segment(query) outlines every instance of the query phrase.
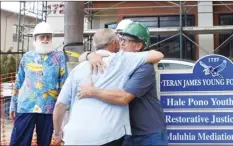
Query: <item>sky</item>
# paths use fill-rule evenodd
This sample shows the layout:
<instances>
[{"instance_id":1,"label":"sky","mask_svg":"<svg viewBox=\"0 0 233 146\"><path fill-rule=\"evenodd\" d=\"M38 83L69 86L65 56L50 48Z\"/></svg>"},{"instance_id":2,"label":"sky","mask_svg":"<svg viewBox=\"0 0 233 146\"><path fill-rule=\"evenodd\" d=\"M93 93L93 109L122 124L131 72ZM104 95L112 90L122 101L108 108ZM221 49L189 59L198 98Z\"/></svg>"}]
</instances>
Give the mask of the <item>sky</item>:
<instances>
[{"instance_id":1,"label":"sky","mask_svg":"<svg viewBox=\"0 0 233 146\"><path fill-rule=\"evenodd\" d=\"M19 2L1 2L1 9L9 10L10 11L19 12Z\"/></svg>"},{"instance_id":2,"label":"sky","mask_svg":"<svg viewBox=\"0 0 233 146\"><path fill-rule=\"evenodd\" d=\"M12 12L19 13L20 3L18 2L1 2L1 9L7 10ZM27 1L26 6L27 9L32 8L33 3L29 2L28 3ZM32 13L28 12L27 11L26 15L33 16L37 17L36 16L36 15ZM33 4L36 5L36 4L37 3ZM30 6L31 4L31 8Z\"/></svg>"}]
</instances>

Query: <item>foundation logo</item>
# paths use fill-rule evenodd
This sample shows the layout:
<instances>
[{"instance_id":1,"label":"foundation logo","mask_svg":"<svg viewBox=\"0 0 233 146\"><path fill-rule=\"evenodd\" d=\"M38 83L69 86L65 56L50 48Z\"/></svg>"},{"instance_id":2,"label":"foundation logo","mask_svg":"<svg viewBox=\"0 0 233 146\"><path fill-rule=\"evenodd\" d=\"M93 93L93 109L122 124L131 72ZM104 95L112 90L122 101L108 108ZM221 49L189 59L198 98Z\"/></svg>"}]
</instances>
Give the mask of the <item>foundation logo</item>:
<instances>
[{"instance_id":1,"label":"foundation logo","mask_svg":"<svg viewBox=\"0 0 233 146\"><path fill-rule=\"evenodd\" d=\"M199 62L202 67L204 68L203 71L205 74L206 75L212 75L212 77L216 77L223 78L223 76L219 73L222 72L226 67L227 62L226 60L222 60L224 61L219 65L215 67L206 65L206 64L201 61Z\"/></svg>"}]
</instances>

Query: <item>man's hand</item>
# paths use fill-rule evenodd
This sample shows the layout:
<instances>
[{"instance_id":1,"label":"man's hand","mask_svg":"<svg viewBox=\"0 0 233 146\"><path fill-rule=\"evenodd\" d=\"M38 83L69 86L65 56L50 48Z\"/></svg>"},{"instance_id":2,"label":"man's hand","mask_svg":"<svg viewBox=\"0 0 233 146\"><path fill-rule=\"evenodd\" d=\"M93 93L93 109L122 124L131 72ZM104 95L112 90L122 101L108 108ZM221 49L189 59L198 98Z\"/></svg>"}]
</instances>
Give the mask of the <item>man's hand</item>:
<instances>
[{"instance_id":1,"label":"man's hand","mask_svg":"<svg viewBox=\"0 0 233 146\"><path fill-rule=\"evenodd\" d=\"M86 98L92 96L94 91L95 91L95 89L93 81L92 81L90 78L88 83L84 83L80 84L78 91L79 93L79 98L81 99L82 98Z\"/></svg>"},{"instance_id":2,"label":"man's hand","mask_svg":"<svg viewBox=\"0 0 233 146\"><path fill-rule=\"evenodd\" d=\"M98 74L98 71L102 73L103 73L105 68L106 68L106 64L103 62L102 58L105 57L110 56L107 54L98 54L94 52L93 52L89 54L88 57L87 56L89 63L90 61L92 73Z\"/></svg>"},{"instance_id":3,"label":"man's hand","mask_svg":"<svg viewBox=\"0 0 233 146\"><path fill-rule=\"evenodd\" d=\"M15 120L16 112L14 111L10 111L9 116L10 114L10 119L13 120Z\"/></svg>"},{"instance_id":4,"label":"man's hand","mask_svg":"<svg viewBox=\"0 0 233 146\"><path fill-rule=\"evenodd\" d=\"M57 133L54 134L55 142L58 143L62 142L63 134L62 130L61 132Z\"/></svg>"}]
</instances>

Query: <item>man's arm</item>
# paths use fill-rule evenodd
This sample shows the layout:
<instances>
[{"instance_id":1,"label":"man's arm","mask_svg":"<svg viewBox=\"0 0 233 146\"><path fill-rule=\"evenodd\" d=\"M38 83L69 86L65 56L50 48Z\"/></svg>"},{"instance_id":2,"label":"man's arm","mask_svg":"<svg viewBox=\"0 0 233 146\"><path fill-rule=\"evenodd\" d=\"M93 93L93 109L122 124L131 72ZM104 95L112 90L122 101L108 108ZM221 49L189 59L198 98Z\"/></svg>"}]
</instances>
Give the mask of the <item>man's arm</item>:
<instances>
[{"instance_id":1,"label":"man's arm","mask_svg":"<svg viewBox=\"0 0 233 146\"><path fill-rule=\"evenodd\" d=\"M53 117L54 131L55 135L59 135L60 134L62 130L61 128L64 117L66 110L67 105L64 104L60 102L56 102L55 108L53 113Z\"/></svg>"},{"instance_id":2,"label":"man's arm","mask_svg":"<svg viewBox=\"0 0 233 146\"><path fill-rule=\"evenodd\" d=\"M151 51L139 52L125 52L121 55L123 55L122 59L123 59L125 63L124 62L124 67L129 70L129 73L132 73L134 70L136 68L140 65L142 64L149 63L158 63L164 56L161 52L153 50L149 50ZM90 63L92 68L91 68L93 72L98 73L98 71L103 72L105 67L105 65L102 59L105 56L101 56L101 55L94 52L91 52L87 57ZM130 66L130 70L129 68ZM132 68L133 70L131 70Z\"/></svg>"},{"instance_id":3,"label":"man's arm","mask_svg":"<svg viewBox=\"0 0 233 146\"><path fill-rule=\"evenodd\" d=\"M57 121L56 126L55 130L53 131L55 131L55 135L60 133L57 133L57 131L61 131L61 127L64 116L67 109L67 105L62 103L62 102L57 101L59 102L56 102L55 106L54 113L56 116L54 116L54 121ZM59 88L60 88L59 90L60 92L66 80L68 75L68 71L67 69L65 56L63 53L61 56L60 68L59 75ZM71 85L68 82L70 81L68 81L66 84L66 86ZM59 99L60 101L62 97L60 95ZM66 101L65 101L65 102L69 103Z\"/></svg>"},{"instance_id":4,"label":"man's arm","mask_svg":"<svg viewBox=\"0 0 233 146\"><path fill-rule=\"evenodd\" d=\"M59 95L56 103L55 106L53 114L53 119L54 129L55 135L61 134L62 128L61 130L62 123L67 107L68 106L70 105L72 96L72 77L73 71L71 71L70 75L69 75L64 84Z\"/></svg>"},{"instance_id":5,"label":"man's arm","mask_svg":"<svg viewBox=\"0 0 233 146\"><path fill-rule=\"evenodd\" d=\"M113 104L118 104L125 105L129 103L135 96L127 92L122 89L110 90L112 89L102 89L96 88L93 86L80 86L79 91L79 98L94 97L105 102L107 102Z\"/></svg>"},{"instance_id":6,"label":"man's arm","mask_svg":"<svg viewBox=\"0 0 233 146\"><path fill-rule=\"evenodd\" d=\"M93 84L88 86L81 86L79 89L81 98L88 97L94 97L106 102L114 104L118 104L125 105L127 104L135 98L135 96L140 97L144 95L155 83L154 79L155 81L154 75L155 77L154 69L152 64L145 64L141 66L132 74L132 75L128 82L126 84L123 89L109 90L111 89L99 89L94 87Z\"/></svg>"},{"instance_id":7,"label":"man's arm","mask_svg":"<svg viewBox=\"0 0 233 146\"><path fill-rule=\"evenodd\" d=\"M102 63L102 58L106 56L103 54L98 53L94 52L84 52L79 58L79 62L81 62L89 60L91 64L94 63L98 64L97 63L98 61L101 65ZM150 50L149 52L148 50L148 55L146 61L148 63L156 63L160 61L160 60L164 58L164 56L161 52L154 50ZM140 53L142 52L138 52L136 53Z\"/></svg>"},{"instance_id":8,"label":"man's arm","mask_svg":"<svg viewBox=\"0 0 233 146\"><path fill-rule=\"evenodd\" d=\"M59 91L60 91L66 80L68 76L68 69L67 68L66 61L64 53L62 53L61 58L60 64L59 79L59 89L60 87Z\"/></svg>"},{"instance_id":9,"label":"man's arm","mask_svg":"<svg viewBox=\"0 0 233 146\"><path fill-rule=\"evenodd\" d=\"M164 56L161 52L153 50L150 50L148 54L146 62L149 63L158 63L162 58L163 60Z\"/></svg>"},{"instance_id":10,"label":"man's arm","mask_svg":"<svg viewBox=\"0 0 233 146\"><path fill-rule=\"evenodd\" d=\"M83 53L79 56L79 62L82 62L87 60L87 55L90 55L88 54L92 52L87 51Z\"/></svg>"},{"instance_id":11,"label":"man's arm","mask_svg":"<svg viewBox=\"0 0 233 146\"><path fill-rule=\"evenodd\" d=\"M98 54L94 52L89 52L87 51L80 55L79 60L80 63L84 61L88 61L87 60L89 61L91 65L91 68L92 72L93 72L97 74L99 71L103 73L104 72L104 68L106 68L106 65L102 59L104 57L106 57L110 55L108 54L102 53L98 53ZM88 59L91 58L90 60Z\"/></svg>"},{"instance_id":12,"label":"man's arm","mask_svg":"<svg viewBox=\"0 0 233 146\"><path fill-rule=\"evenodd\" d=\"M18 72L16 78L15 84L13 90L13 96L11 97L10 108L10 112L16 111L18 96L19 91L25 79L25 74L23 64L24 60L23 62L24 57L23 56L19 64Z\"/></svg>"}]
</instances>

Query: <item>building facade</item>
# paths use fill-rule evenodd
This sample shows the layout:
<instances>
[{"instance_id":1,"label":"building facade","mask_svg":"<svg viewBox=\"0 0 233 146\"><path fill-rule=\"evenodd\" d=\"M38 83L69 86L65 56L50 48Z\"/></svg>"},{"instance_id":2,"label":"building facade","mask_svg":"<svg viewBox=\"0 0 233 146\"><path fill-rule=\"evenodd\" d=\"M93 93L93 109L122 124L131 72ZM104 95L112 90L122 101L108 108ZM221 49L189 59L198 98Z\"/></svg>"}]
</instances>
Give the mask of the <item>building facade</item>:
<instances>
[{"instance_id":1,"label":"building facade","mask_svg":"<svg viewBox=\"0 0 233 146\"><path fill-rule=\"evenodd\" d=\"M17 49L18 43L18 21L19 21L18 17L18 13L12 12L7 10L1 9L1 52L6 52L10 50L12 52L16 52L19 50ZM22 40L19 41L20 51L24 51L24 52L32 48L31 37L24 37L24 41ZM35 25L36 23L36 17L26 16L24 18L24 25ZM24 27L24 30L21 30L21 32L25 32L25 34L32 31L34 29L30 27ZM22 27L19 28L22 29Z\"/></svg>"},{"instance_id":2,"label":"building facade","mask_svg":"<svg viewBox=\"0 0 233 146\"><path fill-rule=\"evenodd\" d=\"M164 2L149 1L145 2L141 1L119 1L115 2L109 1L94 1L90 2L86 2L84 10L85 10L84 30L104 28L115 28L118 22L124 19L129 19L143 23L150 28L158 28L183 27L209 27L225 25L233 25L233 2L205 1L207 2L202 1L198 2L192 1L181 2L181 6L179 2L162 1ZM214 32L207 34L186 34L187 38L181 35L168 39L174 34L160 34L151 36L151 44L159 43L152 48L162 51L165 55L165 57L174 58L180 58L180 49L182 45L182 58L196 60L205 55L213 53L215 51L219 54L229 57L233 57L233 41L230 40L219 48L218 47L223 42L232 34L217 34ZM49 2L48 4L52 11L47 20L60 32L64 32L64 11L62 11L64 4L60 2ZM59 38L59 40L56 44L63 42L63 38ZM180 17L182 21L180 25ZM166 39L166 41L160 42ZM196 46L193 42L197 44ZM218 48L216 51L215 48Z\"/></svg>"}]
</instances>

